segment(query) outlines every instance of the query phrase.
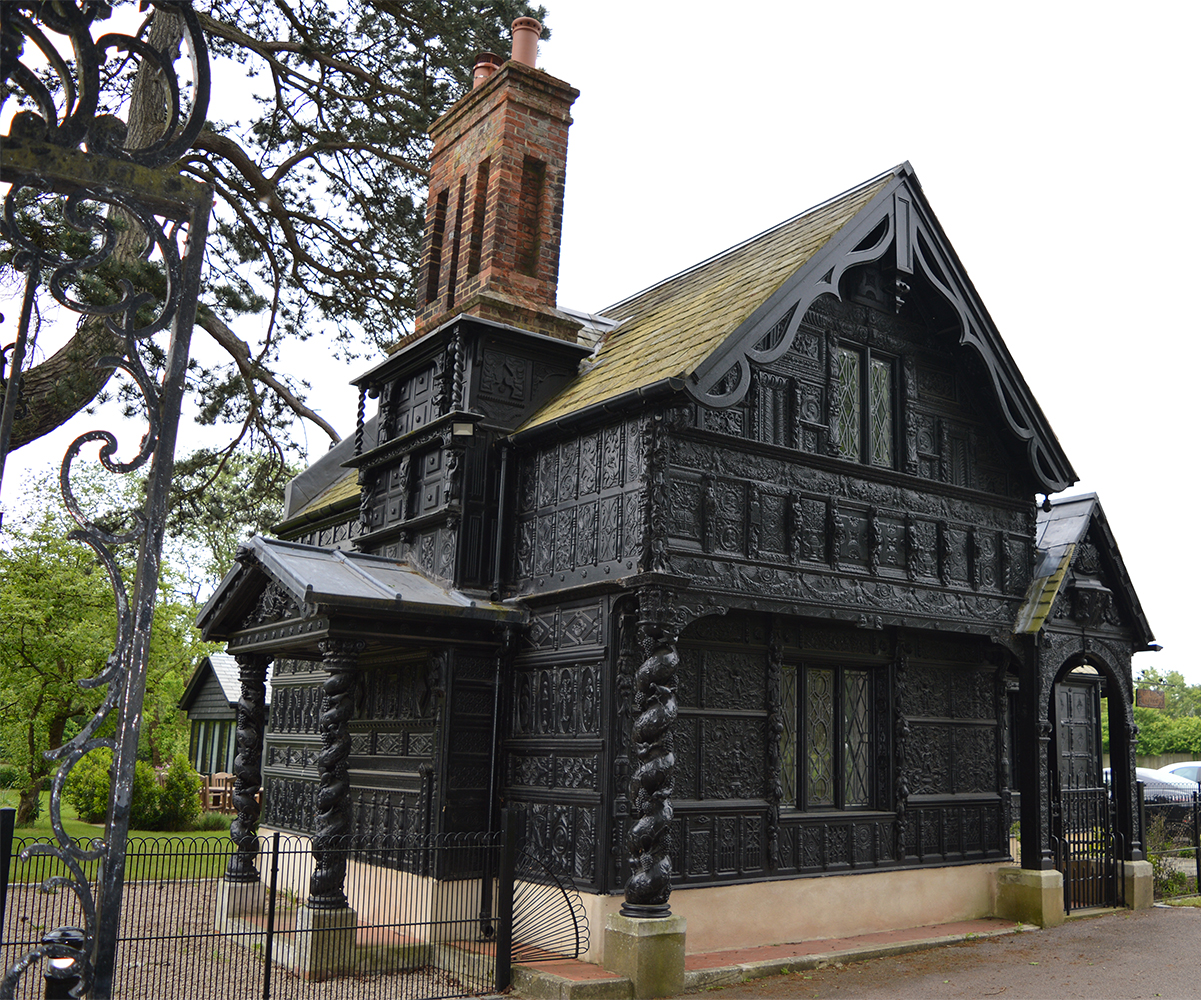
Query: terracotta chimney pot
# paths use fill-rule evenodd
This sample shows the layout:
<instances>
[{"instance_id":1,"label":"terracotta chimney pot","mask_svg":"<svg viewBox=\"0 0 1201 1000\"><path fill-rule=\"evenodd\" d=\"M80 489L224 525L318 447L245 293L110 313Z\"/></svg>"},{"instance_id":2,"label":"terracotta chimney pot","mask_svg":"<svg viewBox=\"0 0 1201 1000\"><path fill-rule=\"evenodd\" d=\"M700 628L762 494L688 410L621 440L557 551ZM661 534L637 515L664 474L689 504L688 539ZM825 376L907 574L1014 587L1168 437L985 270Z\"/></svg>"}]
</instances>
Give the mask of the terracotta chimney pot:
<instances>
[{"instance_id":1,"label":"terracotta chimney pot","mask_svg":"<svg viewBox=\"0 0 1201 1000\"><path fill-rule=\"evenodd\" d=\"M529 17L520 17L514 21L512 27L513 33L512 60L528 66L532 68L536 66L537 52L537 44L541 34L542 26L536 19Z\"/></svg>"},{"instance_id":2,"label":"terracotta chimney pot","mask_svg":"<svg viewBox=\"0 0 1201 1000\"><path fill-rule=\"evenodd\" d=\"M492 52L484 51L477 55L473 73L473 89L477 88L487 81L499 69L503 62L500 56Z\"/></svg>"}]
</instances>

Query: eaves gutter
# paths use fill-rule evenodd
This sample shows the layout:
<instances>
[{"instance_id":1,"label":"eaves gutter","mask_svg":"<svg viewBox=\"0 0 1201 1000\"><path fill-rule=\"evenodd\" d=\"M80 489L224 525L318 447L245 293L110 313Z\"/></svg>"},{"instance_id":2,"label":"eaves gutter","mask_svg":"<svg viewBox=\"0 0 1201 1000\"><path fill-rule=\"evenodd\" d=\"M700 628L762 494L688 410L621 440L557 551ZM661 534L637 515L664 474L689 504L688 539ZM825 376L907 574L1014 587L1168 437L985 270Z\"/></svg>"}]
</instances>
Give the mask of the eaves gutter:
<instances>
[{"instance_id":1,"label":"eaves gutter","mask_svg":"<svg viewBox=\"0 0 1201 1000\"><path fill-rule=\"evenodd\" d=\"M361 504L360 495L352 495L311 511L307 511L271 526L270 531L278 536L307 527L323 527L325 522L331 524L340 523L343 519L342 515L353 509L357 509Z\"/></svg>"},{"instance_id":2,"label":"eaves gutter","mask_svg":"<svg viewBox=\"0 0 1201 1000\"><path fill-rule=\"evenodd\" d=\"M550 432L568 429L598 418L623 413L645 404L659 402L676 395L686 387L685 378L671 376L653 383L621 394L526 429L514 432L508 439L515 444L522 444Z\"/></svg>"}]
</instances>

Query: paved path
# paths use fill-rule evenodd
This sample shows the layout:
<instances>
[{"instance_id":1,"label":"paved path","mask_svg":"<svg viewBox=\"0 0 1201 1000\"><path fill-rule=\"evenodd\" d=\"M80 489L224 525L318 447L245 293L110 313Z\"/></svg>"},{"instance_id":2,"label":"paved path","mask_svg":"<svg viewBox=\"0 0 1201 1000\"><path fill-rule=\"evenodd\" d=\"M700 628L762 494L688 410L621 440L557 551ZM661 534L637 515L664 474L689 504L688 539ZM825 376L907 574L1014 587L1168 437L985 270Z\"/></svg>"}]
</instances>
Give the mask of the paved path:
<instances>
[{"instance_id":1,"label":"paved path","mask_svg":"<svg viewBox=\"0 0 1201 1000\"><path fill-rule=\"evenodd\" d=\"M749 998L843 998L887 1000L1000 997L1004 1000L1053 1000L1113 998L1201 998L1201 908L1156 908L1144 912L1125 911L1071 921L1056 929L1030 931L913 953L786 975L779 975L706 991L714 1000L743 1000Z\"/></svg>"}]
</instances>

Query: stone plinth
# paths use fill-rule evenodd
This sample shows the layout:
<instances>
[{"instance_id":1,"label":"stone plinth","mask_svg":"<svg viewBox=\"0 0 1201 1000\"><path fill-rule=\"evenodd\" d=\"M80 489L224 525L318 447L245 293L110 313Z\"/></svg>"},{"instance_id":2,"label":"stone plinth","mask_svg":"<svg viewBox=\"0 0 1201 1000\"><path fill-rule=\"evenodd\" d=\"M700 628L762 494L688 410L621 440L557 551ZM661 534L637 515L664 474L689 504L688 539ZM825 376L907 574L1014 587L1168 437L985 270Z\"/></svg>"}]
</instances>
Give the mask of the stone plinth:
<instances>
[{"instance_id":1,"label":"stone plinth","mask_svg":"<svg viewBox=\"0 0 1201 1000\"><path fill-rule=\"evenodd\" d=\"M278 960L288 968L309 980L320 981L354 967L357 920L356 912L350 908L334 909L317 909L302 906L297 913L294 942L291 947L284 946L278 950Z\"/></svg>"},{"instance_id":2,"label":"stone plinth","mask_svg":"<svg viewBox=\"0 0 1201 1000\"><path fill-rule=\"evenodd\" d=\"M223 879L219 884L216 903L215 928L220 933L242 933L248 925L245 921L252 921L266 913L265 898L266 888L262 882L230 882ZM258 929L252 922L249 926Z\"/></svg>"},{"instance_id":3,"label":"stone plinth","mask_svg":"<svg viewBox=\"0 0 1201 1000\"><path fill-rule=\"evenodd\" d=\"M1124 893L1125 905L1129 908L1137 910L1151 908L1154 904L1154 885L1152 864L1148 861L1125 861L1124 866Z\"/></svg>"},{"instance_id":4,"label":"stone plinth","mask_svg":"<svg viewBox=\"0 0 1201 1000\"><path fill-rule=\"evenodd\" d=\"M1044 927L1058 926L1065 921L1063 876L1057 869L1035 870L1012 867L999 868L997 873L998 885L996 915L1002 918Z\"/></svg>"},{"instance_id":5,"label":"stone plinth","mask_svg":"<svg viewBox=\"0 0 1201 1000\"><path fill-rule=\"evenodd\" d=\"M677 915L660 918L629 918L617 912L606 916L604 962L607 969L629 979L633 985L634 996L640 998L662 997L677 994L684 990L685 918Z\"/></svg>"}]
</instances>

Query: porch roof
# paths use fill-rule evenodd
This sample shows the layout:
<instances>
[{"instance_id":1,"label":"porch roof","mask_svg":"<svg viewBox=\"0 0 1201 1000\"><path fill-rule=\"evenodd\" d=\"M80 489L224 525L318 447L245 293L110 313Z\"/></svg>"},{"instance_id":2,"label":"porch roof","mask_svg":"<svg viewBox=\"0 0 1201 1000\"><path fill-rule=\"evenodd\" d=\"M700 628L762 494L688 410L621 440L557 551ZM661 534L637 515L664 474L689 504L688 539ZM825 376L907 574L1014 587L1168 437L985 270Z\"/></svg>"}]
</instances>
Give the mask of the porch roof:
<instances>
[{"instance_id":1,"label":"porch roof","mask_svg":"<svg viewBox=\"0 0 1201 1000\"><path fill-rule=\"evenodd\" d=\"M234 634L266 630L280 633L280 639L297 639L302 634L318 637L339 621L344 633L349 619L360 621L363 635L385 632L402 622L454 620L496 624L525 621L525 610L440 586L399 560L353 551L333 550L256 536L239 548L236 562L198 616L197 623L206 641L230 639ZM289 607L274 615L255 614L260 598L271 583L277 585ZM306 622L307 628L280 630L278 621Z\"/></svg>"},{"instance_id":2,"label":"porch roof","mask_svg":"<svg viewBox=\"0 0 1201 1000\"><path fill-rule=\"evenodd\" d=\"M1058 596L1069 586L1100 586L1100 581L1073 567L1081 547L1093 529L1091 541L1096 547L1102 570L1125 619L1131 626L1136 642L1144 649L1155 649L1152 633L1096 493L1052 499L1049 510L1040 509L1037 516L1036 549L1033 577L1015 623L1014 634L1034 634L1040 631L1049 619Z\"/></svg>"}]
</instances>

